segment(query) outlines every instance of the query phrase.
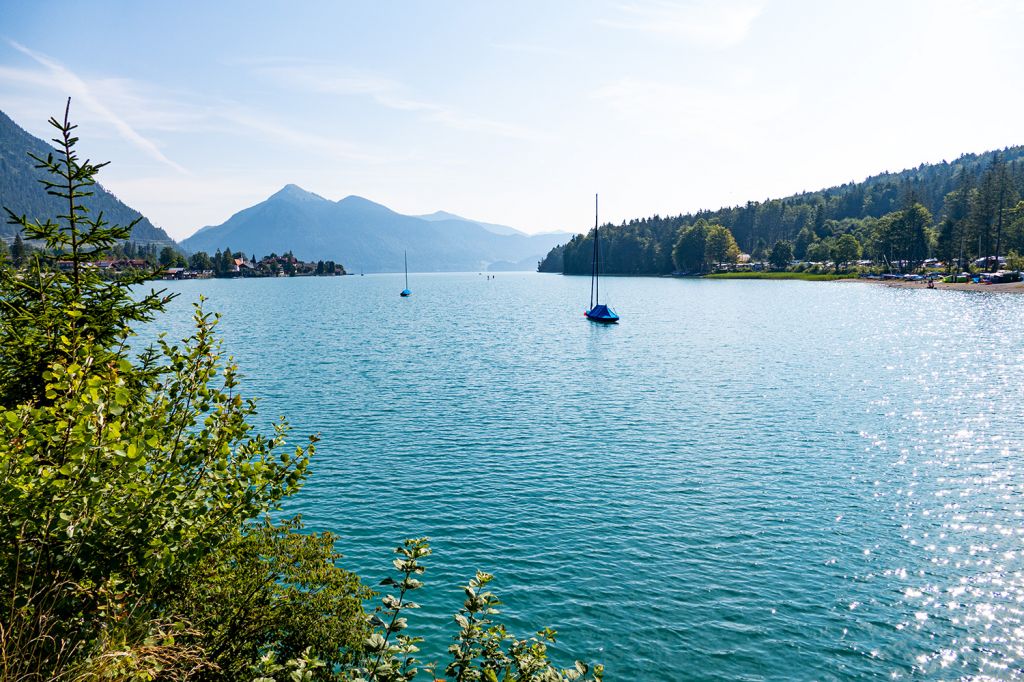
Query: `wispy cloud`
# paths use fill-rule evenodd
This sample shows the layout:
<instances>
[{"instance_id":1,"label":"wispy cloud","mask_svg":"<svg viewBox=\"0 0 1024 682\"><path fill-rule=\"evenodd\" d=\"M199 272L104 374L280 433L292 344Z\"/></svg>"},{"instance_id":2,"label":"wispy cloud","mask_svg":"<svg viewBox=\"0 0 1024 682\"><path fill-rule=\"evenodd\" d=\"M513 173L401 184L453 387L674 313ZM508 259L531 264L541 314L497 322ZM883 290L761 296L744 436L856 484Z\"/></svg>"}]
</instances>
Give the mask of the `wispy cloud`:
<instances>
[{"instance_id":1,"label":"wispy cloud","mask_svg":"<svg viewBox=\"0 0 1024 682\"><path fill-rule=\"evenodd\" d=\"M187 174L186 169L170 159L150 140L138 132L135 128L109 108L95 94L89 84L65 66L43 54L30 49L14 41L8 40L11 46L45 68L48 76L47 81L49 85L71 95L75 99L111 124L123 138L152 158L182 174ZM9 73L14 70L8 68L4 70L9 76L32 80L32 76L25 74Z\"/></svg>"},{"instance_id":2,"label":"wispy cloud","mask_svg":"<svg viewBox=\"0 0 1024 682\"><path fill-rule=\"evenodd\" d=\"M346 140L323 133L298 130L250 109L236 105L220 106L215 116L237 132L252 133L260 133L260 138L336 158L372 163L380 163L393 161L394 157L386 158L362 151L354 144Z\"/></svg>"},{"instance_id":3,"label":"wispy cloud","mask_svg":"<svg viewBox=\"0 0 1024 682\"><path fill-rule=\"evenodd\" d=\"M614 16L598 19L599 24L615 28L670 35L703 47L731 47L742 43L749 34L754 22L761 14L764 8L764 0L684 0L677 2L662 0L646 0L616 5Z\"/></svg>"},{"instance_id":4,"label":"wispy cloud","mask_svg":"<svg viewBox=\"0 0 1024 682\"><path fill-rule=\"evenodd\" d=\"M454 108L412 96L405 85L398 81L370 73L356 72L339 72L338 68L323 64L308 63L302 64L285 63L274 65L263 65L255 67L257 72L283 85L308 92L346 96L367 96L381 106L394 110L418 113L426 119L454 129L476 132L512 138L534 140L544 138L541 134L519 125L471 115Z\"/></svg>"},{"instance_id":5,"label":"wispy cloud","mask_svg":"<svg viewBox=\"0 0 1024 682\"><path fill-rule=\"evenodd\" d=\"M87 82L53 60L12 41L7 42L31 58L44 69L0 66L0 83L24 86L29 93L44 90L72 96L74 102L84 105L89 115L78 120L96 119L111 126L117 134L142 151L145 155L182 174L187 171L166 157L141 131L191 135L210 134L250 138L255 134L267 144L277 144L330 157L373 163L382 161L382 157L362 151L354 143L331 134L314 133L284 122L265 112L228 99L213 100L188 92L176 92L144 82L114 77L94 78Z\"/></svg>"},{"instance_id":6,"label":"wispy cloud","mask_svg":"<svg viewBox=\"0 0 1024 682\"><path fill-rule=\"evenodd\" d=\"M491 46L497 49L512 52L546 55L566 55L571 52L564 48L538 44L515 42L504 42L502 43L496 43Z\"/></svg>"}]
</instances>

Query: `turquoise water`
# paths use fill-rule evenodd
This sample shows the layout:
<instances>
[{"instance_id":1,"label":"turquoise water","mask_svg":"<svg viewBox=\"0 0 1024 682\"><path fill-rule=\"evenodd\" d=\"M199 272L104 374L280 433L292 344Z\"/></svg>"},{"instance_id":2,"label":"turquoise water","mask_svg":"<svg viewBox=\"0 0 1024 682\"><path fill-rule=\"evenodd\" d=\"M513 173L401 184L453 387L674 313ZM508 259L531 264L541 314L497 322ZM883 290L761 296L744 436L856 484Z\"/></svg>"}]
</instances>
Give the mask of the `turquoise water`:
<instances>
[{"instance_id":1,"label":"turquoise water","mask_svg":"<svg viewBox=\"0 0 1024 682\"><path fill-rule=\"evenodd\" d=\"M1024 473L1021 468L1024 364L1024 297L898 289L847 283L608 279L605 288L624 323L609 328L584 321L588 279L536 274L499 274L493 282L474 274L411 275L412 298L400 300L401 275L170 283L182 295L156 327L182 334L190 304L202 292L222 315L221 334L246 375L243 388L261 399L263 417L289 416L296 434L321 433L313 476L288 509L302 513L311 528L339 532L346 564L375 584L390 569L391 548L405 537L428 535L434 543L421 610L410 617L413 634L437 635L462 602L459 588L478 568L492 572L509 621L520 635L551 625L559 631L558 651L606 663L609 679L791 679L1023 677ZM444 641L425 652L443 661Z\"/></svg>"}]
</instances>

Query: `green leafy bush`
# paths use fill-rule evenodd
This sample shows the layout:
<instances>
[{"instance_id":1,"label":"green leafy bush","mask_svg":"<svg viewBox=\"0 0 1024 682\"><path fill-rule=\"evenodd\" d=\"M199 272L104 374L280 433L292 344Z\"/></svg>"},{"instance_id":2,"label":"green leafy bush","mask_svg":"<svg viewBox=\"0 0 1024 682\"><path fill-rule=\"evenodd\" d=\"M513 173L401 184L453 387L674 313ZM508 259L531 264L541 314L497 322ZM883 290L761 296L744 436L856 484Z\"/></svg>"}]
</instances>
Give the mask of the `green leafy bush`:
<instances>
[{"instance_id":1,"label":"green leafy bush","mask_svg":"<svg viewBox=\"0 0 1024 682\"><path fill-rule=\"evenodd\" d=\"M136 293L144 272L105 282L87 264L129 238L132 226L110 225L81 206L103 165L79 161L67 109L62 122L52 118L58 154L36 159L47 192L67 202L67 213L41 222L10 214L11 221L29 238L46 244L24 269L0 271L0 682L56 680L410 680L420 671L413 656L420 640L404 635L410 593L421 586L422 560L430 551L425 539L406 541L395 564L401 578L388 580L381 606L367 615L363 603L375 595L355 575L340 568L332 534L304 534L300 519L273 521L271 514L303 484L317 438L291 447L283 418L268 436L253 430L256 403L240 396L238 370L214 336L217 319L195 304L193 333L176 343L163 339L134 355L129 346L134 325L152 320L171 299L162 292ZM446 674L457 680L527 681L585 679L587 665L560 672L549 664L544 639L516 640L491 620L498 602L485 588L491 577L481 573L470 583Z\"/></svg>"},{"instance_id":2,"label":"green leafy bush","mask_svg":"<svg viewBox=\"0 0 1024 682\"><path fill-rule=\"evenodd\" d=\"M447 678L461 682L578 682L601 681L604 667L576 661L573 668L559 669L548 660L548 645L555 642L555 630L546 629L527 639L517 639L495 620L502 602L487 587L494 576L478 571L463 589L466 596L463 606L453 619L459 627L448 650L451 660L444 671ZM382 580L381 585L392 589L393 593L385 594L380 605L368 618L374 631L367 640L362 662L354 668L355 682L407 682L417 676L421 662L414 657L423 638L404 635L408 625L405 611L419 608L418 604L409 600L410 594L424 585L416 576L422 576L427 568L419 561L431 554L427 538L408 540L394 551L401 556L393 562L399 575ZM433 673L433 665L425 667Z\"/></svg>"},{"instance_id":3,"label":"green leafy bush","mask_svg":"<svg viewBox=\"0 0 1024 682\"><path fill-rule=\"evenodd\" d=\"M292 449L286 445L287 424L279 423L271 437L255 434L249 422L256 405L237 394L237 367L223 359L213 333L214 319L197 306L194 333L179 346L162 340L133 359L128 347L132 324L152 319L170 299L157 291L135 298L131 289L139 277L104 282L87 263L130 235L131 226L112 226L89 214L79 201L90 194L101 164L80 163L74 152L75 138L66 113L63 121L52 120L61 154L36 161L54 180L43 181L47 191L67 201L68 210L55 221L35 222L11 216L28 237L45 242L49 256L38 255L25 273L5 273L0 288L0 593L4 596L0 642L5 679L67 676L89 662L131 661L131 655L111 656L133 638L141 645L171 626L187 631L187 621L166 610L166 600L182 586L192 566L229 545L246 522L274 508L299 488L316 440ZM197 651L190 645L181 649L186 659Z\"/></svg>"}]
</instances>

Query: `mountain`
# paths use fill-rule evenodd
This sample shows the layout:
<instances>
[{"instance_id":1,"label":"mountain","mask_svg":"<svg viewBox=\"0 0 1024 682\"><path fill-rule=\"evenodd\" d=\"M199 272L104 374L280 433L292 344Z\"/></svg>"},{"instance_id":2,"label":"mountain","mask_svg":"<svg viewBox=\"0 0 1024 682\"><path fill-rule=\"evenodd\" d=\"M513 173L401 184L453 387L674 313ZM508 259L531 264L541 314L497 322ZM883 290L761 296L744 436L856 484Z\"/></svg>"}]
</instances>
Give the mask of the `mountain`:
<instances>
[{"instance_id":1,"label":"mountain","mask_svg":"<svg viewBox=\"0 0 1024 682\"><path fill-rule=\"evenodd\" d=\"M467 219L457 215L444 211L437 211L431 214L414 216L428 221L447 220L455 220L462 221L478 225L491 232L497 234L506 235L515 234L524 236L532 236L528 234L515 228L505 225ZM570 238L573 234L555 231L538 233L531 235L536 237L542 236L557 240L562 240Z\"/></svg>"},{"instance_id":2,"label":"mountain","mask_svg":"<svg viewBox=\"0 0 1024 682\"><path fill-rule=\"evenodd\" d=\"M760 254L779 240L795 241L796 258L803 258L808 243L820 241L827 245L843 234L852 234L862 246L865 258L889 258L892 245L877 228L884 219L913 204L921 204L933 221L927 225L927 253L943 260L1008 254L1012 249L1024 254L1024 204L1016 205L1024 191L1024 145L976 154L965 154L953 161L922 165L895 173L886 172L840 186L737 206L674 216L654 216L601 227L602 269L610 274L665 275L676 269L672 252L681 231L701 219L728 227L743 251ZM590 274L593 244L589 233L554 247L539 265L540 271L570 274Z\"/></svg>"},{"instance_id":3,"label":"mountain","mask_svg":"<svg viewBox=\"0 0 1024 682\"><path fill-rule=\"evenodd\" d=\"M471 223L482 227L487 230L496 234L505 235L516 234L526 236L526 233L509 226L472 220L444 211L437 211L431 214L414 216L429 221L453 220Z\"/></svg>"},{"instance_id":4,"label":"mountain","mask_svg":"<svg viewBox=\"0 0 1024 682\"><path fill-rule=\"evenodd\" d=\"M43 177L43 172L35 168L35 162L28 156L29 152L44 158L54 150L50 144L33 136L21 128L0 110L0 207L6 207L18 215L26 215L31 219L53 218L67 209L61 200L46 193L38 180ZM126 225L142 214L130 208L101 186L93 187L94 195L83 199L82 203L89 208L93 216L103 211L105 219L112 223ZM155 226L144 217L133 229L132 240L141 244L174 245L173 241L167 233ZM0 238L11 239L15 234L15 226L7 224L5 211L0 226Z\"/></svg>"},{"instance_id":5,"label":"mountain","mask_svg":"<svg viewBox=\"0 0 1024 682\"><path fill-rule=\"evenodd\" d=\"M334 202L290 183L261 203L238 212L221 225L203 227L181 243L182 247L192 252L204 251L210 253L228 248L259 256L290 251L302 260L332 260L342 263L351 271L384 272L402 270L403 251L408 251L411 270L418 271L534 270L539 259L552 247L569 236L565 234L529 236L514 230L509 234L498 234L483 224L441 212L425 217L404 215L362 197L352 196Z\"/></svg>"}]
</instances>

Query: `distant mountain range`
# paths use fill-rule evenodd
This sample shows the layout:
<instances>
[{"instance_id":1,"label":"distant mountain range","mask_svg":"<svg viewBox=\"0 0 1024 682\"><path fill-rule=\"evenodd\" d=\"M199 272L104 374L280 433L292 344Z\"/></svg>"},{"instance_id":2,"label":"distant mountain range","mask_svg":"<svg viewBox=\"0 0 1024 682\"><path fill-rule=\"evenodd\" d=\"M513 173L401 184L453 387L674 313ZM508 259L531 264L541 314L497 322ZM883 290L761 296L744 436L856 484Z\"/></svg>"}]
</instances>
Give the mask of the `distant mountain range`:
<instances>
[{"instance_id":1,"label":"distant mountain range","mask_svg":"<svg viewBox=\"0 0 1024 682\"><path fill-rule=\"evenodd\" d=\"M474 223L493 233L501 235L510 235L515 234L523 236L527 236L527 234L510 226L471 220L462 217L445 211L438 211L425 215L414 216L430 222L448 220L455 220Z\"/></svg>"},{"instance_id":2,"label":"distant mountain range","mask_svg":"<svg viewBox=\"0 0 1024 682\"><path fill-rule=\"evenodd\" d=\"M408 251L410 269L419 271L533 270L550 248L571 238L569 233L528 234L508 226L471 220L443 211L421 216L402 215L362 197L352 196L334 202L290 184L264 201L241 211L221 225L204 227L179 244L185 251L213 253L226 248L259 256L290 251L303 260L335 260L353 271L377 272L402 270L403 252ZM0 111L0 206L31 218L53 218L65 208L58 199L45 193L38 181L43 176L27 153L44 157L53 151L50 144L29 134ZM94 215L102 211L111 223L126 224L142 215L99 185L84 203ZM168 234L143 217L132 232L132 240L142 244L175 245ZM15 227L0 219L0 238L9 241L15 236Z\"/></svg>"},{"instance_id":3,"label":"distant mountain range","mask_svg":"<svg viewBox=\"0 0 1024 682\"><path fill-rule=\"evenodd\" d=\"M35 163L28 155L29 151L44 158L54 150L50 144L26 132L4 113L0 111L0 207L6 207L18 215L27 215L29 219L54 218L67 209L61 199L47 194L38 180L43 177L43 172L35 168ZM87 197L83 201L93 215L103 212L105 219L114 224L126 225L141 215L101 186L96 186L92 197ZM165 231L155 226L144 217L133 229L132 240L140 244L173 245L173 241ZM6 212L2 212L0 223L0 238L11 240L15 235L16 227L7 223Z\"/></svg>"},{"instance_id":4,"label":"distant mountain range","mask_svg":"<svg viewBox=\"0 0 1024 682\"><path fill-rule=\"evenodd\" d=\"M403 252L408 252L410 271L431 271L535 270L539 260L555 245L566 241L571 235L567 233L528 235L511 227L470 220L442 211L423 216L404 215L362 197L352 196L334 202L290 183L261 203L238 212L221 225L204 227L180 243L189 252L204 251L211 254L218 250L229 249L259 256L290 251L301 260L333 260L344 264L349 272L394 272L403 269Z\"/></svg>"}]
</instances>

